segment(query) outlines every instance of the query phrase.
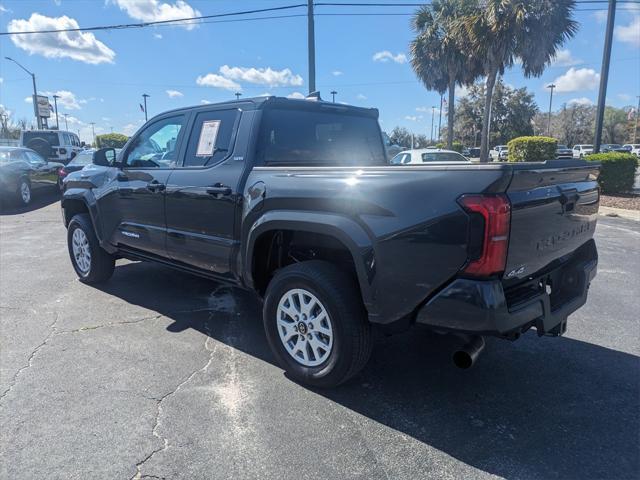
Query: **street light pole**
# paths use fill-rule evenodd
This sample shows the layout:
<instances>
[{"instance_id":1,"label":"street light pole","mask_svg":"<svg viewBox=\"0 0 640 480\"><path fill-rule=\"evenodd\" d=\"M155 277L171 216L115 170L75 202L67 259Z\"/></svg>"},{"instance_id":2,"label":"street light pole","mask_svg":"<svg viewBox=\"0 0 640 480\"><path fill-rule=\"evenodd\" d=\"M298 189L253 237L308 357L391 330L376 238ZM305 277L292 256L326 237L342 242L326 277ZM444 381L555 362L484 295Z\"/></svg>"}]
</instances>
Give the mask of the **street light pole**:
<instances>
[{"instance_id":1,"label":"street light pole","mask_svg":"<svg viewBox=\"0 0 640 480\"><path fill-rule=\"evenodd\" d=\"M433 144L434 136L434 127L435 109L437 107L433 106L432 107L432 112L431 131L431 144Z\"/></svg>"},{"instance_id":2,"label":"street light pole","mask_svg":"<svg viewBox=\"0 0 640 480\"><path fill-rule=\"evenodd\" d=\"M637 96L638 100L638 106L635 113L634 120L635 121L634 130L633 143L635 144L637 140L638 122L639 117L640 119L640 96Z\"/></svg>"},{"instance_id":3,"label":"street light pole","mask_svg":"<svg viewBox=\"0 0 640 480\"><path fill-rule=\"evenodd\" d=\"M97 147L96 142L95 132L94 125L95 127L95 122L90 122L90 124L92 128L93 145Z\"/></svg>"},{"instance_id":4,"label":"street light pole","mask_svg":"<svg viewBox=\"0 0 640 480\"><path fill-rule=\"evenodd\" d=\"M597 111L596 116L596 127L593 153L599 153L601 141L605 106L607 86L613 34L615 17L616 0L609 0L607 22L605 36L605 41L601 71Z\"/></svg>"},{"instance_id":5,"label":"street light pole","mask_svg":"<svg viewBox=\"0 0 640 480\"><path fill-rule=\"evenodd\" d=\"M441 138L441 128L442 116L443 98L443 94L441 94L440 103L439 120L439 124L437 138L439 142Z\"/></svg>"},{"instance_id":6,"label":"street light pole","mask_svg":"<svg viewBox=\"0 0 640 480\"><path fill-rule=\"evenodd\" d=\"M62 115L64 116L65 122L65 129L68 130L68 123L67 118L69 114L67 113L63 113Z\"/></svg>"},{"instance_id":7,"label":"street light pole","mask_svg":"<svg viewBox=\"0 0 640 480\"><path fill-rule=\"evenodd\" d=\"M235 94L237 100L239 100L239 99L242 94L243 93L237 92Z\"/></svg>"},{"instance_id":8,"label":"street light pole","mask_svg":"<svg viewBox=\"0 0 640 480\"><path fill-rule=\"evenodd\" d=\"M42 129L42 122L37 109L38 108L37 103L37 92L35 74L27 69L17 61L9 57L4 58L13 62L21 68L26 72L32 77L33 88L33 92L34 112L36 117L38 129Z\"/></svg>"},{"instance_id":9,"label":"street light pole","mask_svg":"<svg viewBox=\"0 0 640 480\"><path fill-rule=\"evenodd\" d=\"M147 98L151 96L146 93L141 96L143 96L144 104L145 122L148 121L147 106Z\"/></svg>"},{"instance_id":10,"label":"street light pole","mask_svg":"<svg viewBox=\"0 0 640 480\"><path fill-rule=\"evenodd\" d=\"M548 117L548 123L547 136L551 137L550 136L551 126L551 119L552 105L553 91L556 86L556 85L552 83L548 85L547 84L547 88L550 88L550 99Z\"/></svg>"},{"instance_id":11,"label":"street light pole","mask_svg":"<svg viewBox=\"0 0 640 480\"><path fill-rule=\"evenodd\" d=\"M55 111L56 119L56 129L59 130L59 120L58 116L57 99L60 98L58 95L53 95Z\"/></svg>"},{"instance_id":12,"label":"street light pole","mask_svg":"<svg viewBox=\"0 0 640 480\"><path fill-rule=\"evenodd\" d=\"M309 89L309 94L316 91L315 76L315 46L314 11L314 7L313 0L308 0L308 10L307 14L308 18L308 67L309 77L308 81Z\"/></svg>"},{"instance_id":13,"label":"street light pole","mask_svg":"<svg viewBox=\"0 0 640 480\"><path fill-rule=\"evenodd\" d=\"M335 96L338 92L334 90L333 90L330 92L332 96L332 103L335 103Z\"/></svg>"}]
</instances>

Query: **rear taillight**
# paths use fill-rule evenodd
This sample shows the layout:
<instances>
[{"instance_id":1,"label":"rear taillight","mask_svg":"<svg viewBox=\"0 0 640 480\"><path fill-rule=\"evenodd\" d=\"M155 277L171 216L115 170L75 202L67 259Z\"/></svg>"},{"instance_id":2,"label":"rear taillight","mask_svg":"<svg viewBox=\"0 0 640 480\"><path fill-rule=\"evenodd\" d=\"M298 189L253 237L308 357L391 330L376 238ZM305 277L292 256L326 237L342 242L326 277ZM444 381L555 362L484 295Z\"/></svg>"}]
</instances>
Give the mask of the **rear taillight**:
<instances>
[{"instance_id":1,"label":"rear taillight","mask_svg":"<svg viewBox=\"0 0 640 480\"><path fill-rule=\"evenodd\" d=\"M464 273L475 276L489 276L503 272L506 264L511 215L510 203L506 195L463 195L458 200L459 204L470 214L482 217L483 228L475 229L481 237L481 246L478 250L478 255L471 259L464 269ZM475 239L470 239L472 245Z\"/></svg>"},{"instance_id":2,"label":"rear taillight","mask_svg":"<svg viewBox=\"0 0 640 480\"><path fill-rule=\"evenodd\" d=\"M63 178L67 176L68 174L68 172L63 168L62 168L58 170L58 174L60 178Z\"/></svg>"},{"instance_id":3,"label":"rear taillight","mask_svg":"<svg viewBox=\"0 0 640 480\"><path fill-rule=\"evenodd\" d=\"M64 148L59 148L58 150L59 154L66 154L67 152L68 151Z\"/></svg>"}]
</instances>

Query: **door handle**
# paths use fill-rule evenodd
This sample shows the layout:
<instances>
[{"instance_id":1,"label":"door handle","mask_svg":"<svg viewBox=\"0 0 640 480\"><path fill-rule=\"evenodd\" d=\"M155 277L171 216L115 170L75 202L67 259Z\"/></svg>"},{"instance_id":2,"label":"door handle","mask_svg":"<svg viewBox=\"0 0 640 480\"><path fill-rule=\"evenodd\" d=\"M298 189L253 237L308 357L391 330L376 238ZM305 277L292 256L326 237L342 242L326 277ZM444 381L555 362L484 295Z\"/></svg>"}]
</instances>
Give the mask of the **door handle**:
<instances>
[{"instance_id":1,"label":"door handle","mask_svg":"<svg viewBox=\"0 0 640 480\"><path fill-rule=\"evenodd\" d=\"M231 187L226 186L221 184L215 184L214 186L208 187L206 189L207 194L213 195L216 196L227 196L231 195L232 191Z\"/></svg>"},{"instance_id":2,"label":"door handle","mask_svg":"<svg viewBox=\"0 0 640 480\"><path fill-rule=\"evenodd\" d=\"M160 191L161 192L165 190L166 186L156 180L152 180L154 181L148 183L146 187L149 191L154 192Z\"/></svg>"}]
</instances>

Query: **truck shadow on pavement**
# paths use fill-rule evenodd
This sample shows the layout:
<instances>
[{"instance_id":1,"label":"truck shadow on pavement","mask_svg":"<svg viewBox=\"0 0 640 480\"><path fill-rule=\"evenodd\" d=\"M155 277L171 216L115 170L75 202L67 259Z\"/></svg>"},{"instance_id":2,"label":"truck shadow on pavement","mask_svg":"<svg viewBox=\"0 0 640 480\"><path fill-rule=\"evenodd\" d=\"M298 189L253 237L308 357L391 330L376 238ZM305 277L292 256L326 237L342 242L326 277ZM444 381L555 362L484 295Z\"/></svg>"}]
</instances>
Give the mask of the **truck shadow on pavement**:
<instances>
[{"instance_id":1,"label":"truck shadow on pavement","mask_svg":"<svg viewBox=\"0 0 640 480\"><path fill-rule=\"evenodd\" d=\"M514 343L490 339L484 354L473 369L466 371L457 370L450 361L454 340L413 328L410 332L378 340L371 359L364 371L348 384L332 390L313 390L318 394L387 427L410 437L473 467L506 478L582 479L589 478L635 478L640 468L640 408L640 362L637 356L569 338L538 338L531 332ZM166 330L173 332L191 328L266 362L275 363L263 333L260 302L252 293L227 287L151 264L131 263L117 267L114 280L100 287L103 291L162 314L174 321ZM437 456L416 460L424 463L427 476Z\"/></svg>"},{"instance_id":2,"label":"truck shadow on pavement","mask_svg":"<svg viewBox=\"0 0 640 480\"><path fill-rule=\"evenodd\" d=\"M38 192L34 193L31 201L28 206L21 206L10 198L0 198L0 216L22 214L43 208L56 202L60 201L60 191L52 191L50 192Z\"/></svg>"}]
</instances>

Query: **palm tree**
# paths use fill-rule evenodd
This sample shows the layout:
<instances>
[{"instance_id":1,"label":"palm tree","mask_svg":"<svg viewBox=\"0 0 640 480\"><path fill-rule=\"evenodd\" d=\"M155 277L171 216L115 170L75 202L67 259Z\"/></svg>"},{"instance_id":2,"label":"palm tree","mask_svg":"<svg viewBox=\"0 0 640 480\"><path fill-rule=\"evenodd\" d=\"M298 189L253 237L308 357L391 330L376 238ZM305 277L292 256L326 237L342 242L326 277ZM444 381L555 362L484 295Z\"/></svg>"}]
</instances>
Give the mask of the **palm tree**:
<instances>
[{"instance_id":1,"label":"palm tree","mask_svg":"<svg viewBox=\"0 0 640 480\"><path fill-rule=\"evenodd\" d=\"M448 108L447 147L451 150L453 140L455 85L469 85L480 75L482 65L463 50L467 46L461 42L459 22L465 15L474 12L475 0L434 0L430 6L426 5L419 8L412 20L412 28L416 33L416 37L410 44L411 63L416 74L428 90L436 90L441 95L448 91Z\"/></svg>"},{"instance_id":2,"label":"palm tree","mask_svg":"<svg viewBox=\"0 0 640 480\"><path fill-rule=\"evenodd\" d=\"M525 77L539 77L565 41L574 36L578 28L578 23L571 18L576 0L484 0L482 9L465 16L459 23L459 33L469 47L475 57L483 59L483 67L486 78L486 93L482 127L480 162L488 161L488 131L491 102L497 75L504 73L505 68L511 68L519 59Z\"/></svg>"}]
</instances>

